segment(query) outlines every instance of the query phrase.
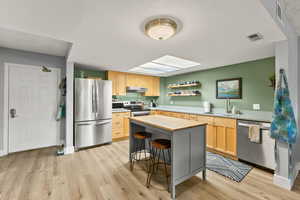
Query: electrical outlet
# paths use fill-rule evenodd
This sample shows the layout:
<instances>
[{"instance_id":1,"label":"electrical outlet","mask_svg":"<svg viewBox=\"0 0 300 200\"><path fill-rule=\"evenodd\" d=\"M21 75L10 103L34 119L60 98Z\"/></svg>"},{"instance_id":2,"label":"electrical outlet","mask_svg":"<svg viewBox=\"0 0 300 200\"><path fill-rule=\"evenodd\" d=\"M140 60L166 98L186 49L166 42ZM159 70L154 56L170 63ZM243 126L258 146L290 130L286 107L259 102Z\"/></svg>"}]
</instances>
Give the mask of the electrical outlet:
<instances>
[{"instance_id":1,"label":"electrical outlet","mask_svg":"<svg viewBox=\"0 0 300 200\"><path fill-rule=\"evenodd\" d=\"M260 110L260 104L253 104L253 110Z\"/></svg>"},{"instance_id":2,"label":"electrical outlet","mask_svg":"<svg viewBox=\"0 0 300 200\"><path fill-rule=\"evenodd\" d=\"M170 101L170 104L174 104L174 102L172 101Z\"/></svg>"}]
</instances>

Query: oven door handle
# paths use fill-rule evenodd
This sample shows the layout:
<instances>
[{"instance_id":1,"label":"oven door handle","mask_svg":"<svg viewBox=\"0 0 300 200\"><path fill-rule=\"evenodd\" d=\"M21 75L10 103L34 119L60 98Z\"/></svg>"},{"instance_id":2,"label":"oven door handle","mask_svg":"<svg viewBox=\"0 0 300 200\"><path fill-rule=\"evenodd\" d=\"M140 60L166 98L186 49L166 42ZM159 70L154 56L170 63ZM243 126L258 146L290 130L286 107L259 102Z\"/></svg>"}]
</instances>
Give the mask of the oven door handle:
<instances>
[{"instance_id":1,"label":"oven door handle","mask_svg":"<svg viewBox=\"0 0 300 200\"><path fill-rule=\"evenodd\" d=\"M150 115L150 111L141 111L137 112L132 112L132 116L141 116Z\"/></svg>"}]
</instances>

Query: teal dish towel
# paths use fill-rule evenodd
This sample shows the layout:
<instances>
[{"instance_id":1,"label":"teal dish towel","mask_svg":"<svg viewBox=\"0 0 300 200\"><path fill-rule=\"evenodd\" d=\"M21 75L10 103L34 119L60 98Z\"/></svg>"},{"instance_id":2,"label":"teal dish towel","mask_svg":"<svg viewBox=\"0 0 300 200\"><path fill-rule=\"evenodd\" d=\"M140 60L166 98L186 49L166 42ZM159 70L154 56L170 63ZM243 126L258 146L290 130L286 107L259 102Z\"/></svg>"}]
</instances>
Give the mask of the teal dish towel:
<instances>
[{"instance_id":1,"label":"teal dish towel","mask_svg":"<svg viewBox=\"0 0 300 200\"><path fill-rule=\"evenodd\" d=\"M271 125L271 137L279 141L284 142L289 144L293 144L296 142L297 134L297 127L293 109L290 98L288 84L286 75L284 70L280 68L280 72L279 81L277 85L274 102L274 108L273 117Z\"/></svg>"}]
</instances>

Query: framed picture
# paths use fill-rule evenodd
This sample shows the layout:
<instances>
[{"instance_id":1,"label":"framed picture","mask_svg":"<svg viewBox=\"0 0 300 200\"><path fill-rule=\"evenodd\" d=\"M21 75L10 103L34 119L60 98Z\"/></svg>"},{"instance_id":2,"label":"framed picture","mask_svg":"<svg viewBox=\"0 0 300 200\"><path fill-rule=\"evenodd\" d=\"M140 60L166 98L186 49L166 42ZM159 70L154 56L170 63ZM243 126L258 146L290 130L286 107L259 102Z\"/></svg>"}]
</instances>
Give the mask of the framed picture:
<instances>
[{"instance_id":1,"label":"framed picture","mask_svg":"<svg viewBox=\"0 0 300 200\"><path fill-rule=\"evenodd\" d=\"M219 99L242 99L242 78L232 78L234 79L229 79L217 80L216 83L216 98Z\"/></svg>"}]
</instances>

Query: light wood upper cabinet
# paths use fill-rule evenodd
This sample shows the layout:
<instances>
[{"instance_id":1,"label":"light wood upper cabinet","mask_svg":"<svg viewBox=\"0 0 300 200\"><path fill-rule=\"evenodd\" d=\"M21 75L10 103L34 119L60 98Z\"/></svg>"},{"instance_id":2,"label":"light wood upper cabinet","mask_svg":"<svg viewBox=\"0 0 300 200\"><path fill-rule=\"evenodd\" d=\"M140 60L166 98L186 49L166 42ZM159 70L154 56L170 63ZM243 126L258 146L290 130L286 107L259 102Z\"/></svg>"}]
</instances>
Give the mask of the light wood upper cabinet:
<instances>
[{"instance_id":1,"label":"light wood upper cabinet","mask_svg":"<svg viewBox=\"0 0 300 200\"><path fill-rule=\"evenodd\" d=\"M107 74L107 79L112 81L112 94L115 95L122 96L126 95L126 73L113 71L108 71Z\"/></svg>"},{"instance_id":2,"label":"light wood upper cabinet","mask_svg":"<svg viewBox=\"0 0 300 200\"><path fill-rule=\"evenodd\" d=\"M160 78L158 77L149 76L137 74L127 73L112 71L108 71L107 74L107 78L108 80L112 80L113 84L112 89L113 95L123 96L126 95L126 87L130 86L135 87L141 87L146 88L148 89L144 96L160 96Z\"/></svg>"},{"instance_id":3,"label":"light wood upper cabinet","mask_svg":"<svg viewBox=\"0 0 300 200\"><path fill-rule=\"evenodd\" d=\"M145 92L145 96L160 96L160 77L156 77L148 76L146 79L146 88L148 89L146 93Z\"/></svg>"},{"instance_id":4,"label":"light wood upper cabinet","mask_svg":"<svg viewBox=\"0 0 300 200\"><path fill-rule=\"evenodd\" d=\"M143 84L141 82L141 75L134 74L128 73L127 72L126 77L127 75L126 86L139 87L143 87Z\"/></svg>"},{"instance_id":5,"label":"light wood upper cabinet","mask_svg":"<svg viewBox=\"0 0 300 200\"><path fill-rule=\"evenodd\" d=\"M160 78L158 77L149 76L136 74L127 73L127 79L126 86L130 86L141 87L147 88L147 90L144 95L145 96L160 96Z\"/></svg>"}]
</instances>

